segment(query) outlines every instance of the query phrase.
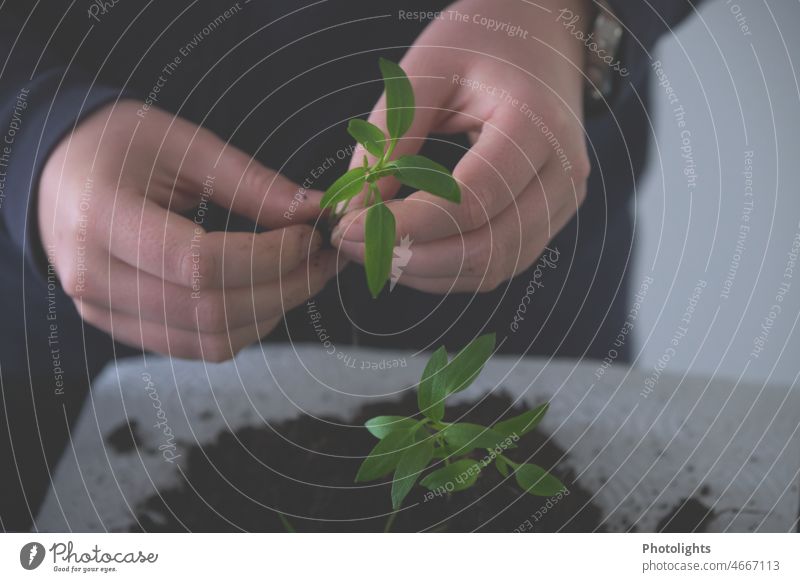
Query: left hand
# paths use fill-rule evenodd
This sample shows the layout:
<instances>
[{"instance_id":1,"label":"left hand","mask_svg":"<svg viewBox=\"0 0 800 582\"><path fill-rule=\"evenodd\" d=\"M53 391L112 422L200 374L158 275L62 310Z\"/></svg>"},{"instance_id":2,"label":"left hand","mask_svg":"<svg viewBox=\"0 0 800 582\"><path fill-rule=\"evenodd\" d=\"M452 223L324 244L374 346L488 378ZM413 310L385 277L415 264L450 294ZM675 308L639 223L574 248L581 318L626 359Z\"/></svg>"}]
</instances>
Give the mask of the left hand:
<instances>
[{"instance_id":1,"label":"left hand","mask_svg":"<svg viewBox=\"0 0 800 582\"><path fill-rule=\"evenodd\" d=\"M467 133L474 144L455 168L454 176L462 188L462 201L458 205L421 191L388 204L397 222L397 242L407 235L412 242L411 257L398 283L429 293L491 291L532 265L552 238L568 223L584 199L590 169L582 120L584 45L557 19L561 8L582 16L577 26L588 26L587 0L539 0L551 13L521 1L460 0L429 25L401 62L414 87L417 107L414 125L397 146L396 156L416 153L430 133ZM364 263L364 213L356 209L344 216L332 240L347 259ZM385 100L381 97L370 117L370 122L385 128ZM385 201L396 194L399 185L391 178L380 184ZM510 34L510 28L491 28L481 18L520 26L519 34ZM365 151L356 149L352 164L362 163Z\"/></svg>"}]
</instances>

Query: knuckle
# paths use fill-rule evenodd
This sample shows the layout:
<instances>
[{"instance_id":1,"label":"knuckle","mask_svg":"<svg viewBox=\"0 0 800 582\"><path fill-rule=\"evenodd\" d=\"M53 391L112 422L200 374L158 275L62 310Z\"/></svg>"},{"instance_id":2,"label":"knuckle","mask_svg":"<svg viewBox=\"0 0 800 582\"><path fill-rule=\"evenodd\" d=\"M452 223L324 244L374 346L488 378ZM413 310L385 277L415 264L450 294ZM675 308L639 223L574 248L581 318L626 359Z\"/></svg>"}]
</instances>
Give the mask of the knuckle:
<instances>
[{"instance_id":1,"label":"knuckle","mask_svg":"<svg viewBox=\"0 0 800 582\"><path fill-rule=\"evenodd\" d=\"M198 280L197 283L202 287L207 287L217 281L217 275L219 268L217 255L211 251L199 252L195 258L197 262L197 270L195 276Z\"/></svg>"},{"instance_id":2,"label":"knuckle","mask_svg":"<svg viewBox=\"0 0 800 582\"><path fill-rule=\"evenodd\" d=\"M484 278L488 275L489 267L491 263L492 253L492 249L491 245L480 244L471 246L465 256L463 269L465 276L476 277L480 277Z\"/></svg>"},{"instance_id":3,"label":"knuckle","mask_svg":"<svg viewBox=\"0 0 800 582\"><path fill-rule=\"evenodd\" d=\"M72 302L81 319L89 323L94 326L102 329L106 329L105 325L101 321L96 312L89 307L82 301L79 299L73 299Z\"/></svg>"},{"instance_id":4,"label":"knuckle","mask_svg":"<svg viewBox=\"0 0 800 582\"><path fill-rule=\"evenodd\" d=\"M487 275L481 282L478 288L478 292L483 293L489 293L495 291L500 287L501 281L495 277Z\"/></svg>"},{"instance_id":5,"label":"knuckle","mask_svg":"<svg viewBox=\"0 0 800 582\"><path fill-rule=\"evenodd\" d=\"M263 166L255 162L251 161L249 165L245 165L242 169L242 178L241 187L245 192L265 196L269 190L273 177Z\"/></svg>"},{"instance_id":6,"label":"knuckle","mask_svg":"<svg viewBox=\"0 0 800 582\"><path fill-rule=\"evenodd\" d=\"M259 340L267 336L275 330L279 323L283 320L282 316L278 317L274 317L266 321L262 322L256 324L256 334Z\"/></svg>"},{"instance_id":7,"label":"knuckle","mask_svg":"<svg viewBox=\"0 0 800 582\"><path fill-rule=\"evenodd\" d=\"M202 348L202 356L203 360L214 363L219 363L227 361L233 358L235 354L231 346L227 334L204 335L201 340Z\"/></svg>"},{"instance_id":8,"label":"knuckle","mask_svg":"<svg viewBox=\"0 0 800 582\"><path fill-rule=\"evenodd\" d=\"M519 253L519 248L513 244L513 240L507 240L500 237L494 237L490 249L490 255L486 259L486 265L485 274L479 287L479 291L484 292L490 292L495 290L507 282L510 277L510 269L507 263L510 261L510 257L516 257Z\"/></svg>"},{"instance_id":9,"label":"knuckle","mask_svg":"<svg viewBox=\"0 0 800 582\"><path fill-rule=\"evenodd\" d=\"M585 150L585 148L581 148L580 152L575 157L572 166L572 172L575 179L583 186L590 176L592 167L588 154Z\"/></svg>"},{"instance_id":10,"label":"knuckle","mask_svg":"<svg viewBox=\"0 0 800 582\"><path fill-rule=\"evenodd\" d=\"M81 276L75 264L70 266L61 270L58 275L62 288L67 296L75 300L79 299L87 295L87 286L85 276ZM55 267L48 267L49 269Z\"/></svg>"},{"instance_id":11,"label":"knuckle","mask_svg":"<svg viewBox=\"0 0 800 582\"><path fill-rule=\"evenodd\" d=\"M292 270L307 259L312 250L309 246L309 242L314 233L310 227L304 226L293 229L293 237L289 245L287 255L284 259L284 270L288 271Z\"/></svg>"},{"instance_id":12,"label":"knuckle","mask_svg":"<svg viewBox=\"0 0 800 582\"><path fill-rule=\"evenodd\" d=\"M108 333L113 334L115 330L112 326L112 321L110 317L110 311L107 309L96 307L86 303L80 299L73 299L72 302L81 319L92 326Z\"/></svg>"},{"instance_id":13,"label":"knuckle","mask_svg":"<svg viewBox=\"0 0 800 582\"><path fill-rule=\"evenodd\" d=\"M558 138L559 134L563 137L563 133L569 126L570 115L566 109L560 105L551 103L543 106L542 111L542 116L551 130L555 133Z\"/></svg>"},{"instance_id":14,"label":"knuckle","mask_svg":"<svg viewBox=\"0 0 800 582\"><path fill-rule=\"evenodd\" d=\"M192 247L187 247L179 252L176 268L179 279L181 284L190 287L196 279L197 267L199 260L199 255Z\"/></svg>"},{"instance_id":15,"label":"knuckle","mask_svg":"<svg viewBox=\"0 0 800 582\"><path fill-rule=\"evenodd\" d=\"M580 206L584 203L587 197L588 191L587 184L584 182L577 186L576 190L577 200L577 205Z\"/></svg>"},{"instance_id":16,"label":"knuckle","mask_svg":"<svg viewBox=\"0 0 800 582\"><path fill-rule=\"evenodd\" d=\"M207 294L201 297L197 307L198 327L201 332L221 333L227 330L227 320L225 304L221 294L215 293L213 294Z\"/></svg>"},{"instance_id":17,"label":"knuckle","mask_svg":"<svg viewBox=\"0 0 800 582\"><path fill-rule=\"evenodd\" d=\"M179 264L178 268L180 280L182 284L195 290L208 288L214 284L218 267L216 255L209 250L203 248L202 244L198 246L191 246L187 247L180 252Z\"/></svg>"},{"instance_id":18,"label":"knuckle","mask_svg":"<svg viewBox=\"0 0 800 582\"><path fill-rule=\"evenodd\" d=\"M485 181L480 180L471 191L471 195L462 200L461 207L461 220L459 220L459 226L462 231L470 231L478 229L487 222L487 211L482 202L482 201L487 200L490 193L490 189Z\"/></svg>"},{"instance_id":19,"label":"knuckle","mask_svg":"<svg viewBox=\"0 0 800 582\"><path fill-rule=\"evenodd\" d=\"M576 211L583 204L586 199L588 191L588 179L582 179L578 176L572 175L568 182L565 186L569 188L574 195L574 209ZM571 207L573 204L573 200L568 201Z\"/></svg>"},{"instance_id":20,"label":"knuckle","mask_svg":"<svg viewBox=\"0 0 800 582\"><path fill-rule=\"evenodd\" d=\"M202 352L199 344L197 341L186 339L177 339L171 338L168 349L161 347L160 348L154 346L149 349L176 358L191 360L200 360L202 357Z\"/></svg>"},{"instance_id":21,"label":"knuckle","mask_svg":"<svg viewBox=\"0 0 800 582\"><path fill-rule=\"evenodd\" d=\"M482 279L479 288L479 292L491 292L497 290L505 281L505 277L497 267L492 266L494 262L489 264L489 266L484 277Z\"/></svg>"}]
</instances>

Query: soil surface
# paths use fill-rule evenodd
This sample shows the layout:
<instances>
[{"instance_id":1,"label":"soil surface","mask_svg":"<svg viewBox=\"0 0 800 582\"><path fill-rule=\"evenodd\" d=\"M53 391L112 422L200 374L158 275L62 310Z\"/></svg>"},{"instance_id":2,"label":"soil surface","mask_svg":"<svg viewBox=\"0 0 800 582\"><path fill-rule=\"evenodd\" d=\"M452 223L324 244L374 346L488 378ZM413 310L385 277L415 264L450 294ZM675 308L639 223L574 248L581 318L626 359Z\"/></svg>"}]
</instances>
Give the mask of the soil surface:
<instances>
[{"instance_id":1,"label":"soil surface","mask_svg":"<svg viewBox=\"0 0 800 582\"><path fill-rule=\"evenodd\" d=\"M708 531L708 526L712 523L716 516L715 512L701 501L694 498L681 499L679 503L660 521L657 528L659 532L670 533L683 533L692 532L699 533Z\"/></svg>"},{"instance_id":2,"label":"soil surface","mask_svg":"<svg viewBox=\"0 0 800 582\"><path fill-rule=\"evenodd\" d=\"M377 442L360 424L377 415L409 415L416 412L416 395L411 393L403 401L365 406L349 427L339 419L315 419L305 416L271 427L249 428L220 434L215 442L188 450L183 483L150 498L137 508L135 531L193 531L198 532L253 531L266 532L294 530L302 532L383 531L390 513L390 481L354 485L354 478L362 459ZM477 485L468 490L426 500L427 490L417 485L407 497L390 530L395 531L501 532L524 531L544 532L561 531L587 532L603 530L600 510L590 502L591 494L574 481L574 476L561 468L563 452L541 432L533 431L524 436L507 455L515 461L529 461L549 469L566 485L569 493L547 499L521 493L513 478L505 479L492 466L483 471ZM490 395L471 411L471 406L448 407L447 419L489 424L525 411L521 408L510 410L512 400L504 395Z\"/></svg>"}]
</instances>

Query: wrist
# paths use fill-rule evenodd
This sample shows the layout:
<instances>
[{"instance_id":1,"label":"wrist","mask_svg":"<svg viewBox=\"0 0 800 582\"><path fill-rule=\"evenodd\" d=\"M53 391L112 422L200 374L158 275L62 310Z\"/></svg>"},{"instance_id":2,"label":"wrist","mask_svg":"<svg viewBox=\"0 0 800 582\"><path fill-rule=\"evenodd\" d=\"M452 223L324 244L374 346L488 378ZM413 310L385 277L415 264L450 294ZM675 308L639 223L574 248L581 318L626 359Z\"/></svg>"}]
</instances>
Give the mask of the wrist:
<instances>
[{"instance_id":1,"label":"wrist","mask_svg":"<svg viewBox=\"0 0 800 582\"><path fill-rule=\"evenodd\" d=\"M592 25L596 15L596 8L592 0L572 0L568 2L550 2L553 6L552 10L556 25L557 34L564 38L580 56L575 62L584 73L588 62L587 55L587 46L592 40Z\"/></svg>"},{"instance_id":2,"label":"wrist","mask_svg":"<svg viewBox=\"0 0 800 582\"><path fill-rule=\"evenodd\" d=\"M560 10L556 21L581 44L584 54L583 69L585 77L585 91L587 98L587 105L601 105L614 91L616 78L628 76L628 72L618 59L618 51L623 31L606 0L596 0L592 2L586 2L582 12L578 13L570 8Z\"/></svg>"}]
</instances>

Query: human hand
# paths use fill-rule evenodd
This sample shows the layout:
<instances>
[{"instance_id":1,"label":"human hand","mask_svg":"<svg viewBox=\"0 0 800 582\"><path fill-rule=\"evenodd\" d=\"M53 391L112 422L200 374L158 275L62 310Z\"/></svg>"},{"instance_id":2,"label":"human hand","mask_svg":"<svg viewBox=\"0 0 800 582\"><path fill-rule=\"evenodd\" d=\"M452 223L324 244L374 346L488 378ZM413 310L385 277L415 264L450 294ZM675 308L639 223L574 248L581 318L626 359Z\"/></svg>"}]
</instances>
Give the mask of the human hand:
<instances>
[{"instance_id":1,"label":"human hand","mask_svg":"<svg viewBox=\"0 0 800 582\"><path fill-rule=\"evenodd\" d=\"M110 333L116 341L176 357L223 361L270 332L286 312L319 292L336 272L335 252L321 250L321 236L305 223L317 217L321 192L309 192L300 197L298 186L225 143L209 131L155 108L140 116L139 103L123 101L93 113L57 146L45 165L38 192L38 218L41 241L66 293L71 297L85 321ZM263 233L207 232L202 224L210 201L272 229Z\"/></svg>"},{"instance_id":2,"label":"human hand","mask_svg":"<svg viewBox=\"0 0 800 582\"><path fill-rule=\"evenodd\" d=\"M588 0L539 1L550 13L526 3L491 0L460 0L429 25L401 62L413 85L417 103L415 122L396 150L396 156L416 153L429 133L467 133L474 144L455 168L454 175L462 187L462 200L459 205L420 191L388 205L396 219L397 244L406 236L413 242L411 257L398 282L431 293L491 291L532 265L550 240L568 223L584 199L590 168L582 125L584 45L556 18L562 8L584 16L579 25L586 25ZM364 211L354 210L345 215L334 233L333 241L347 259L364 262ZM380 99L368 120L385 128L385 98ZM379 187L385 198L395 195L399 185L388 177ZM353 157L353 166L362 163L365 152L358 148Z\"/></svg>"}]
</instances>

